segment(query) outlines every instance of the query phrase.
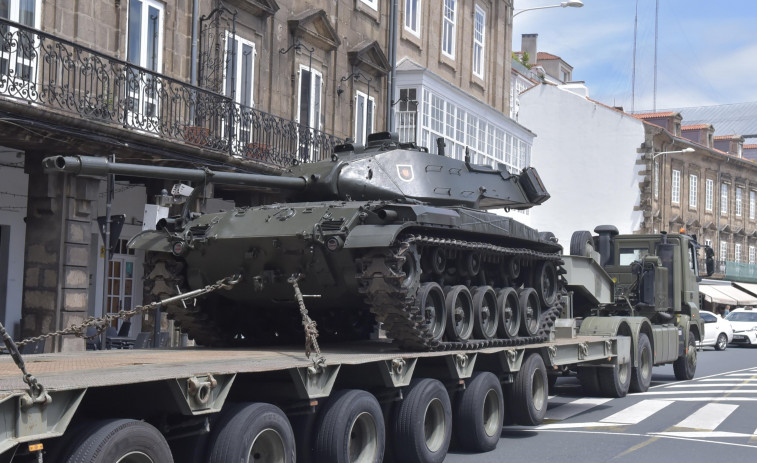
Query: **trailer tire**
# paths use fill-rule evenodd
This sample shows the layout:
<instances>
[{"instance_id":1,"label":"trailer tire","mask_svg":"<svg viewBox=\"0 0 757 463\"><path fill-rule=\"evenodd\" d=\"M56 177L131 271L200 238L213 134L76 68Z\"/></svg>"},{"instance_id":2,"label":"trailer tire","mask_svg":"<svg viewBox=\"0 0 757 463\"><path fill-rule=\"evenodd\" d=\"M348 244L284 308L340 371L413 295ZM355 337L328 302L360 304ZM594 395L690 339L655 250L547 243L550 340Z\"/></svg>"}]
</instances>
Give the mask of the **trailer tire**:
<instances>
[{"instance_id":1,"label":"trailer tire","mask_svg":"<svg viewBox=\"0 0 757 463\"><path fill-rule=\"evenodd\" d=\"M385 447L385 431L384 420L379 403L373 395L365 391L359 390L342 390L333 394L324 405L317 420L315 436L313 440L313 461L337 463L346 463L354 461L379 463L383 460Z\"/></svg>"},{"instance_id":2,"label":"trailer tire","mask_svg":"<svg viewBox=\"0 0 757 463\"><path fill-rule=\"evenodd\" d=\"M523 363L514 380L512 387L512 397L510 401L515 422L522 425L539 425L543 420L547 410L548 400L548 384L546 368L542 357L537 353L531 353Z\"/></svg>"},{"instance_id":3,"label":"trailer tire","mask_svg":"<svg viewBox=\"0 0 757 463\"><path fill-rule=\"evenodd\" d=\"M630 392L646 392L650 386L651 382L653 363L653 354L651 344L648 337L645 333L639 333L638 342L636 354L637 366L632 369Z\"/></svg>"},{"instance_id":4,"label":"trailer tire","mask_svg":"<svg viewBox=\"0 0 757 463\"><path fill-rule=\"evenodd\" d=\"M683 355L677 358L673 363L674 373L677 380L690 380L694 378L696 370L697 359L696 340L694 333L689 330L688 337L687 348Z\"/></svg>"},{"instance_id":5,"label":"trailer tire","mask_svg":"<svg viewBox=\"0 0 757 463\"><path fill-rule=\"evenodd\" d=\"M441 463L446 457L449 448L452 432L452 408L447 390L439 380L427 378L413 380L404 392L404 400L397 405L393 414L393 425L391 429L394 456L402 461L422 463Z\"/></svg>"},{"instance_id":6,"label":"trailer tire","mask_svg":"<svg viewBox=\"0 0 757 463\"><path fill-rule=\"evenodd\" d=\"M92 422L78 428L77 436L68 446L62 457L56 457L55 461L67 463L112 463L121 461L139 463L172 463L173 459L170 449L163 435L154 427L148 423L142 421L129 419L112 419Z\"/></svg>"},{"instance_id":7,"label":"trailer tire","mask_svg":"<svg viewBox=\"0 0 757 463\"><path fill-rule=\"evenodd\" d=\"M214 427L209 446L208 463L241 462L251 462L255 459L272 463L294 463L296 452L295 441L293 431L289 421L284 413L276 406L265 403L239 403L225 407Z\"/></svg>"},{"instance_id":8,"label":"trailer tire","mask_svg":"<svg viewBox=\"0 0 757 463\"><path fill-rule=\"evenodd\" d=\"M623 364L614 365L611 367L597 367L597 376L600 390L604 396L612 398L621 398L626 396L630 388L631 376L631 366L629 361Z\"/></svg>"},{"instance_id":9,"label":"trailer tire","mask_svg":"<svg viewBox=\"0 0 757 463\"><path fill-rule=\"evenodd\" d=\"M597 374L596 367L577 367L577 376L585 395L590 396L601 396L598 376Z\"/></svg>"},{"instance_id":10,"label":"trailer tire","mask_svg":"<svg viewBox=\"0 0 757 463\"><path fill-rule=\"evenodd\" d=\"M501 384L497 376L490 372L475 372L464 390L460 391L455 401L455 410L453 424L456 441L464 450L475 452L486 452L495 449L501 435L504 416L504 401Z\"/></svg>"}]
</instances>

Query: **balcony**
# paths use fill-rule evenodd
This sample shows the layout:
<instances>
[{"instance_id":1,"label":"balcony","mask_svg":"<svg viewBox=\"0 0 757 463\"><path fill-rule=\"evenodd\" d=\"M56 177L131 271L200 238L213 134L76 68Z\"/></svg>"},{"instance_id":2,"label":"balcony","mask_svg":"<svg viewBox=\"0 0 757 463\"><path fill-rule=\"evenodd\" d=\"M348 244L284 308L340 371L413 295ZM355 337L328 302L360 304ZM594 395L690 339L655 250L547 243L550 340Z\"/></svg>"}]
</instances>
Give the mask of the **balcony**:
<instances>
[{"instance_id":1,"label":"balcony","mask_svg":"<svg viewBox=\"0 0 757 463\"><path fill-rule=\"evenodd\" d=\"M340 139L298 123L239 104L221 94L188 84L117 59L43 32L0 18L0 99L15 100L30 106L113 126L170 141L192 145L240 159L248 158L275 168L285 168L296 162L307 162L329 158Z\"/></svg>"}]
</instances>

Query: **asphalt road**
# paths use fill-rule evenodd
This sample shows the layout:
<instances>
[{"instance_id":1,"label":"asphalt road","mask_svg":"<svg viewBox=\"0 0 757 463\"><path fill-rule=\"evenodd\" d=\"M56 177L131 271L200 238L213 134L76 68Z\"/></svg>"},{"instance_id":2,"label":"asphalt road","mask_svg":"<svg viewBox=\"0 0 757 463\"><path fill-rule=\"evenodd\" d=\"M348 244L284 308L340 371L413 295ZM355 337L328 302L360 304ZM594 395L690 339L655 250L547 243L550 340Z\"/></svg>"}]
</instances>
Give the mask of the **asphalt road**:
<instances>
[{"instance_id":1,"label":"asphalt road","mask_svg":"<svg viewBox=\"0 0 757 463\"><path fill-rule=\"evenodd\" d=\"M684 462L688 463L741 462L757 462L757 348L730 347L721 353L710 348L699 351L697 371L694 380L681 382L675 380L672 365L654 368L652 385L647 393L629 395L622 399L583 398L579 383L574 378L560 378L556 389L557 395L551 397L545 423L537 427L512 426L503 428L502 436L496 449L490 453L472 455L451 451L444 462L516 462L571 461L584 463L617 462L621 463Z\"/></svg>"}]
</instances>

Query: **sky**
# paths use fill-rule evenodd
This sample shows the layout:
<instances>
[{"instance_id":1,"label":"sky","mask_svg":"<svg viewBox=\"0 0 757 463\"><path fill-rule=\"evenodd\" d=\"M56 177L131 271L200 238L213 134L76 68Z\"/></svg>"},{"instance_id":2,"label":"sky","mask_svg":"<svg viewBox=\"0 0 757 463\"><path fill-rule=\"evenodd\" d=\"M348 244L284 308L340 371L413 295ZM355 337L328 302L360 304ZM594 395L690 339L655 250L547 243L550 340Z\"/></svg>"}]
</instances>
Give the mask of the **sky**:
<instances>
[{"instance_id":1,"label":"sky","mask_svg":"<svg viewBox=\"0 0 757 463\"><path fill-rule=\"evenodd\" d=\"M659 0L657 46L657 84L654 92L655 34L655 13L657 0L584 0L581 8L552 8L540 10L524 11L513 18L513 51L520 50L522 33L538 33L537 50L557 55L573 67L573 81L585 81L591 98L611 106L621 106L627 111L645 111L750 102L757 102L757 0ZM528 8L559 4L560 0L515 0L515 13ZM632 86L634 63L634 26L637 8L635 86Z\"/></svg>"}]
</instances>

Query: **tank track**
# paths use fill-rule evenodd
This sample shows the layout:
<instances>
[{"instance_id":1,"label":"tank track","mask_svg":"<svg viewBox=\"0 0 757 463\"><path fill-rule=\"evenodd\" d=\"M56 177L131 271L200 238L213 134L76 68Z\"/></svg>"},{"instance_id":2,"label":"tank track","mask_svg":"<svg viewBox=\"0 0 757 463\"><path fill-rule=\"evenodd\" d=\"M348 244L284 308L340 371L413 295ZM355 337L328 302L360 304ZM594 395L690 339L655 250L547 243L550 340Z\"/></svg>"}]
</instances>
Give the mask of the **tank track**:
<instances>
[{"instance_id":1,"label":"tank track","mask_svg":"<svg viewBox=\"0 0 757 463\"><path fill-rule=\"evenodd\" d=\"M360 272L357 276L361 292L365 295L366 302L377 321L382 322L388 337L405 349L428 351L471 350L492 347L507 347L546 342L562 309L558 304L543 311L539 321L539 330L537 336L528 336L509 339L469 340L464 342L434 341L421 313L421 309L416 303L416 297L420 284L420 278L408 279L403 269L406 259L417 259L419 264L420 248L427 246L440 246L448 249L476 251L489 258L519 256L525 259L551 261L558 265L563 263L559 254L546 253L523 248L509 248L482 242L474 242L421 235L402 236L395 246L370 253L357 259L356 263Z\"/></svg>"}]
</instances>

